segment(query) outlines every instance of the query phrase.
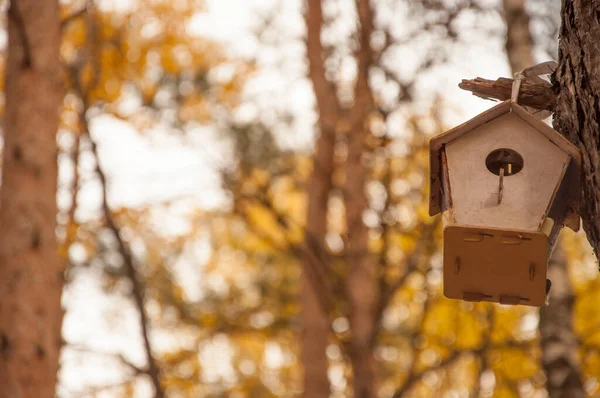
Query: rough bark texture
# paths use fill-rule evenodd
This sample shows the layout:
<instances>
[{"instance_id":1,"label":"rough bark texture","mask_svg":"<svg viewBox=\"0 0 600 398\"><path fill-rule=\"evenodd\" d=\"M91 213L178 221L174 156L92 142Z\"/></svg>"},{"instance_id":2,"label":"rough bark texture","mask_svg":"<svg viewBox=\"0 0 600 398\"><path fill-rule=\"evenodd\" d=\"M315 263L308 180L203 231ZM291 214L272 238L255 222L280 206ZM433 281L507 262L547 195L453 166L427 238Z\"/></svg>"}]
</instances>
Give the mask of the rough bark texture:
<instances>
[{"instance_id":1,"label":"rough bark texture","mask_svg":"<svg viewBox=\"0 0 600 398\"><path fill-rule=\"evenodd\" d=\"M334 149L336 136L337 102L335 94L326 78L323 59L324 55L320 37L323 20L320 0L309 0L306 14L307 36L307 53L309 64L309 75L314 89L319 117L318 123L320 134L317 140L313 162L313 171L308 186L308 205L305 242L308 248L324 245L327 228L326 222L329 196L332 184L331 178L333 173ZM330 327L328 315L319 299L318 285L314 283L316 275L310 271L323 264L315 264L309 252L303 256L302 306L301 319L304 327L301 338L302 360L304 371L304 398L328 398L330 391L328 376L328 361L326 355Z\"/></svg>"},{"instance_id":2,"label":"rough bark texture","mask_svg":"<svg viewBox=\"0 0 600 398\"><path fill-rule=\"evenodd\" d=\"M366 150L366 139L370 133L368 122L374 105L373 96L368 82L369 70L373 63L373 53L369 43L373 28L373 16L369 0L357 0L356 5L360 24L359 33L360 50L357 55L358 71L354 94L354 105L350 113L350 133L348 137L348 155L346 163L344 193L347 228L347 237L346 260L348 268L347 289L350 310L349 317L352 335L350 356L353 372L353 389L355 398L367 398L376 397L376 368L372 348L375 332L378 295L377 263L368 250L368 229L362 219L364 211L368 209L368 202L365 189L368 175L368 171L362 158Z\"/></svg>"},{"instance_id":3,"label":"rough bark texture","mask_svg":"<svg viewBox=\"0 0 600 398\"><path fill-rule=\"evenodd\" d=\"M600 182L600 132L599 128L600 118L600 11L600 0L572 0L563 2L559 47L559 65L554 77L555 85L558 94L555 111L554 127L578 146L582 153L582 164L584 180L581 216L588 239L596 254L600 253Z\"/></svg>"},{"instance_id":4,"label":"rough bark texture","mask_svg":"<svg viewBox=\"0 0 600 398\"><path fill-rule=\"evenodd\" d=\"M530 19L525 7L525 0L503 0L504 17L507 29L505 47L512 73L520 72L526 68L534 65L533 52L533 41L529 25Z\"/></svg>"},{"instance_id":5,"label":"rough bark texture","mask_svg":"<svg viewBox=\"0 0 600 398\"><path fill-rule=\"evenodd\" d=\"M577 360L578 341L573 329L573 306L575 297L569 279L567 271L567 260L559 242L549 263L548 272L548 277L552 282L549 305L541 308L539 325L542 354L542 365L547 379L546 386L549 398L582 398L586 397Z\"/></svg>"},{"instance_id":6,"label":"rough bark texture","mask_svg":"<svg viewBox=\"0 0 600 398\"><path fill-rule=\"evenodd\" d=\"M12 0L8 12L8 55L6 77L6 103L4 133L4 151L0 202L0 398L48 398L54 396L61 342L62 309L60 301L63 282L63 266L57 256L56 229L57 155L56 135L62 92L59 61L60 25L58 0Z\"/></svg>"}]
</instances>

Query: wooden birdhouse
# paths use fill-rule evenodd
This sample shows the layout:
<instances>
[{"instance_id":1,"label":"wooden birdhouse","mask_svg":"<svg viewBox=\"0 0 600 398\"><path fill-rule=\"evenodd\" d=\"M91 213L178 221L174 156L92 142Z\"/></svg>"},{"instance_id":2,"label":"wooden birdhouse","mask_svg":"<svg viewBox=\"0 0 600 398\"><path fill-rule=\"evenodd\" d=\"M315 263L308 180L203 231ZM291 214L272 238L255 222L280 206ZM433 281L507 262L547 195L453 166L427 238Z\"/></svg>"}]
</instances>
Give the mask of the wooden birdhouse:
<instances>
[{"instance_id":1,"label":"wooden birdhouse","mask_svg":"<svg viewBox=\"0 0 600 398\"><path fill-rule=\"evenodd\" d=\"M547 262L558 234L563 225L575 231L579 230L580 180L581 157L577 148L557 132L509 99L457 127L433 138L430 143L430 216L443 213L444 227L444 293L446 297L471 301L482 301L539 306L545 303Z\"/></svg>"}]
</instances>

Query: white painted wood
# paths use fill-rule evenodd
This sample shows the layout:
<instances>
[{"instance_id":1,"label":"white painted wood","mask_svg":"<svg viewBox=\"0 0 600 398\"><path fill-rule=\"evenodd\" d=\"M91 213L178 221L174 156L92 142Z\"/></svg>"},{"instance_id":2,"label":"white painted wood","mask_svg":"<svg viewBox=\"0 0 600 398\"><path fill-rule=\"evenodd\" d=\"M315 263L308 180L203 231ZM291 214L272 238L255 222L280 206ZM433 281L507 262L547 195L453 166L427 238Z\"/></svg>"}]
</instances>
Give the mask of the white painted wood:
<instances>
[{"instance_id":1,"label":"white painted wood","mask_svg":"<svg viewBox=\"0 0 600 398\"><path fill-rule=\"evenodd\" d=\"M563 167L568 158L567 154L529 124L510 111L478 127L450 142L446 146L454 212L457 224L527 230L537 230L554 191L559 182ZM516 151L524 158L524 167L519 173L504 178L503 201L498 205L498 193L499 177L488 171L485 165L485 159L490 152L500 148L508 148Z\"/></svg>"}]
</instances>

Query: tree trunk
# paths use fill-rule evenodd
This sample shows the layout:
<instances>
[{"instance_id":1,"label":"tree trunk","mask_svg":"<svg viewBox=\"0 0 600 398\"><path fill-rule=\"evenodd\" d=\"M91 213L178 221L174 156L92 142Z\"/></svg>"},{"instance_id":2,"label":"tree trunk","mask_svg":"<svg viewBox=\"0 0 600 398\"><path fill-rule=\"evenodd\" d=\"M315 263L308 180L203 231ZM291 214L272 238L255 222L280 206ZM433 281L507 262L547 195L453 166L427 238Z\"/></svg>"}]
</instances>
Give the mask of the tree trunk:
<instances>
[{"instance_id":1,"label":"tree trunk","mask_svg":"<svg viewBox=\"0 0 600 398\"><path fill-rule=\"evenodd\" d=\"M519 72L528 67L534 65L533 52L533 41L529 24L530 19L525 7L525 0L503 0L503 7L505 23L507 28L505 46L511 70L513 74Z\"/></svg>"},{"instance_id":2,"label":"tree trunk","mask_svg":"<svg viewBox=\"0 0 600 398\"><path fill-rule=\"evenodd\" d=\"M306 398L316 397L317 398L328 398L330 391L328 376L328 361L326 355L326 349L328 344L329 326L327 317L319 303L318 294L315 290L310 277L305 274L302 280L302 310L301 317L303 324L303 329L301 339L301 358L304 370L303 395Z\"/></svg>"},{"instance_id":3,"label":"tree trunk","mask_svg":"<svg viewBox=\"0 0 600 398\"><path fill-rule=\"evenodd\" d=\"M559 35L559 63L554 79L557 96L554 121L554 127L578 147L582 152L583 185L581 214L584 228L590 243L598 256L600 245L600 220L597 213L600 208L600 159L598 149L600 145L600 44L600 20L598 12L600 8L600 1L569 0L563 2L561 16L561 27ZM547 385L550 398L565 397L585 397L580 373L576 361L576 338L572 332L573 306L574 297L570 289L565 267L554 266L549 270L553 284L550 301L550 307L544 309L540 316L540 329L542 333L543 363L548 378ZM554 324L554 330L546 332L542 331L542 324Z\"/></svg>"},{"instance_id":4,"label":"tree trunk","mask_svg":"<svg viewBox=\"0 0 600 398\"><path fill-rule=\"evenodd\" d=\"M581 213L583 224L587 237L597 256L600 252L600 185L600 128L600 31L600 0L570 0L563 2L561 17L562 21L559 37L559 65L554 77L555 87L558 94L555 109L554 127L574 143L582 151L583 185L583 192Z\"/></svg>"},{"instance_id":5,"label":"tree trunk","mask_svg":"<svg viewBox=\"0 0 600 398\"><path fill-rule=\"evenodd\" d=\"M582 398L586 397L577 360L577 353L578 343L573 328L573 306L575 297L568 277L566 255L558 244L549 263L548 272L548 277L552 282L549 305L541 308L539 325L542 351L542 364L547 379L546 386L549 398Z\"/></svg>"},{"instance_id":6,"label":"tree trunk","mask_svg":"<svg viewBox=\"0 0 600 398\"><path fill-rule=\"evenodd\" d=\"M363 214L368 208L368 201L366 195L366 186L368 175L368 170L363 159L366 148L366 140L369 134L369 117L374 107L373 94L369 86L369 70L373 63L373 57L370 41L373 28L373 16L369 0L357 0L357 11L360 23L359 33L360 49L357 54L358 71L354 94L354 105L350 112L350 123L351 131L348 137L348 154L346 163L344 193L347 228L347 237L346 260L348 268L347 291L350 306L351 346L350 356L353 372L353 389L355 398L373 398L377 396L376 387L376 369L372 346L377 322L377 313L376 309L379 297L376 263L368 248L368 229L363 220Z\"/></svg>"},{"instance_id":7,"label":"tree trunk","mask_svg":"<svg viewBox=\"0 0 600 398\"><path fill-rule=\"evenodd\" d=\"M320 299L319 289L323 286L318 281L327 270L321 269L319 273L317 268L327 266L313 259L321 257L317 251L324 247L327 228L327 215L329 196L331 190L334 165L334 149L336 137L337 107L337 99L326 78L323 60L324 55L320 37L323 20L320 0L309 0L306 14L307 36L307 55L309 63L309 75L314 89L319 117L318 122L320 133L316 143L312 174L308 184L308 205L305 238L306 248L312 248L312 253L305 253L303 257L302 302L301 316L303 325L301 340L301 358L304 370L304 398L329 398L330 391L326 350L329 340L330 322L325 307Z\"/></svg>"},{"instance_id":8,"label":"tree trunk","mask_svg":"<svg viewBox=\"0 0 600 398\"><path fill-rule=\"evenodd\" d=\"M12 0L8 12L8 55L6 77L6 101L4 139L4 151L0 200L0 384L0 398L54 397L61 339L62 310L60 301L63 282L63 267L57 256L56 230L57 154L56 136L62 92L59 59L60 29L59 5L57 0Z\"/></svg>"}]
</instances>

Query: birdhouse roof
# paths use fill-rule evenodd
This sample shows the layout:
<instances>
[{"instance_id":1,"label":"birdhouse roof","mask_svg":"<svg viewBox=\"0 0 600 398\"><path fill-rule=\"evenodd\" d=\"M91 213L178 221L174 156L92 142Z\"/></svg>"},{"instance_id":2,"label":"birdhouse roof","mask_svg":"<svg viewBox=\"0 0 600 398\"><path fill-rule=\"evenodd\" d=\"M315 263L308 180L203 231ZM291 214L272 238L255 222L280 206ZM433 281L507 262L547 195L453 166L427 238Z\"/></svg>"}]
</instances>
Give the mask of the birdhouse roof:
<instances>
[{"instance_id":1,"label":"birdhouse roof","mask_svg":"<svg viewBox=\"0 0 600 398\"><path fill-rule=\"evenodd\" d=\"M581 156L579 150L563 136L545 123L528 113L524 108L510 100L507 100L478 115L466 122L450 130L435 137L430 140L430 195L429 214L433 216L441 212L442 198L440 178L441 169L440 165L441 157L441 150L452 141L459 140L462 136L507 113L511 112L537 131L571 157L572 162L576 165L577 170L581 170ZM574 230L579 230L580 189L581 183L580 178L575 181L568 181L573 187L571 197L567 198L570 203L565 219L564 224Z\"/></svg>"}]
</instances>

